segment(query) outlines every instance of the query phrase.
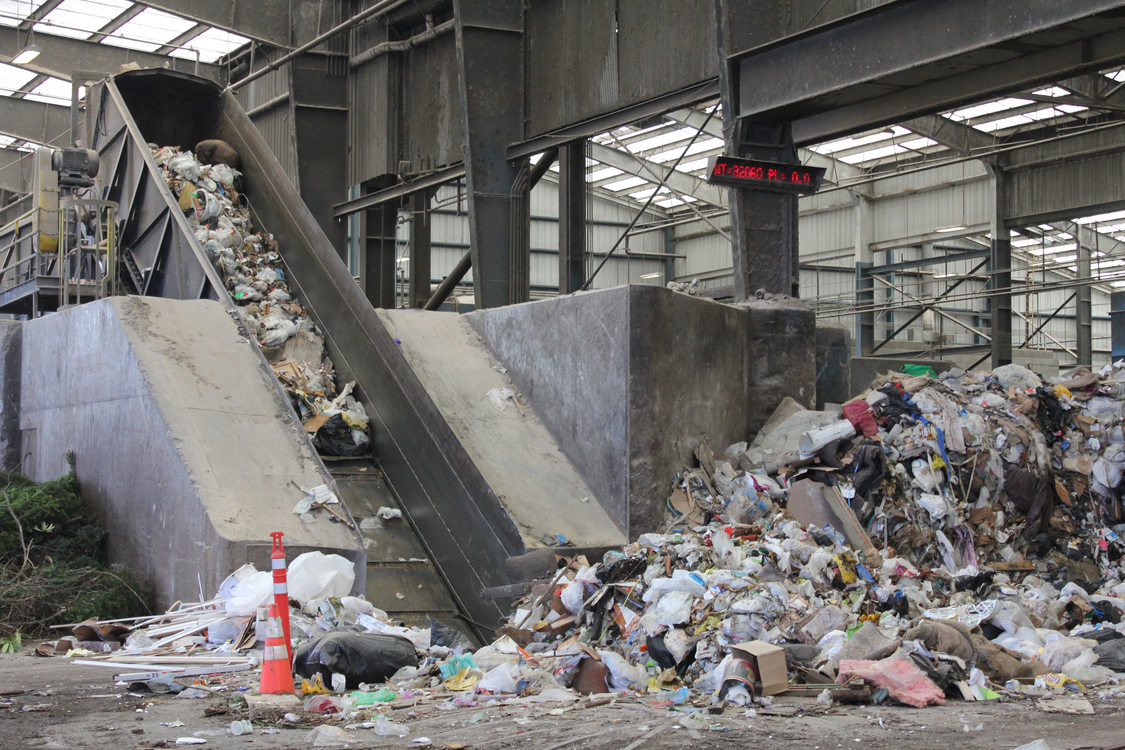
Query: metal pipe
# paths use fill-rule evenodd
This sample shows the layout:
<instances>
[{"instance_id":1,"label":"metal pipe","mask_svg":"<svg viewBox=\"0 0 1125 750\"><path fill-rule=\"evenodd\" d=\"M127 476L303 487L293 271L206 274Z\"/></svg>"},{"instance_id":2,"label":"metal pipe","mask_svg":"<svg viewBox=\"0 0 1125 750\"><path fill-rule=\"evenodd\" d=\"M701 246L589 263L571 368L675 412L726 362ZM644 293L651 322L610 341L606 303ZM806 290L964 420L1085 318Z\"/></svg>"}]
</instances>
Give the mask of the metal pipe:
<instances>
[{"instance_id":1,"label":"metal pipe","mask_svg":"<svg viewBox=\"0 0 1125 750\"><path fill-rule=\"evenodd\" d=\"M366 20L388 12L400 5L404 4L409 0L385 0L359 13L316 37L237 82L231 84L226 87L225 91L232 91L254 81L279 68L286 63L330 39L336 35Z\"/></svg>"},{"instance_id":2,"label":"metal pipe","mask_svg":"<svg viewBox=\"0 0 1125 750\"><path fill-rule=\"evenodd\" d=\"M253 108L246 111L246 115L251 118L263 112L267 111L288 101L290 97L290 92L285 92Z\"/></svg>"},{"instance_id":3,"label":"metal pipe","mask_svg":"<svg viewBox=\"0 0 1125 750\"><path fill-rule=\"evenodd\" d=\"M371 60L391 52L402 52L426 42L430 41L454 29L454 20L451 19L436 26L432 25L429 17L427 17L427 29L412 37L402 40L397 40L382 42L349 59L349 68L355 68Z\"/></svg>"},{"instance_id":4,"label":"metal pipe","mask_svg":"<svg viewBox=\"0 0 1125 750\"><path fill-rule=\"evenodd\" d=\"M455 287L459 284L471 267L471 251L467 251L441 283L438 288L424 305L423 310L436 310L443 304Z\"/></svg>"}]
</instances>

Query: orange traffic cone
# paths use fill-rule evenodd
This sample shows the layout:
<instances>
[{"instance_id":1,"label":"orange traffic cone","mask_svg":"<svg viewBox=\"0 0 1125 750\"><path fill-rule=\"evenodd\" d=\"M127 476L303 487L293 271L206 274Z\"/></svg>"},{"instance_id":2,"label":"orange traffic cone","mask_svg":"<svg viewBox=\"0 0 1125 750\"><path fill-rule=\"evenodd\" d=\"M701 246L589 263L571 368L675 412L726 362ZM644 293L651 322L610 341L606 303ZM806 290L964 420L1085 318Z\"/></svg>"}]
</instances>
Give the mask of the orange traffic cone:
<instances>
[{"instance_id":1,"label":"orange traffic cone","mask_svg":"<svg viewBox=\"0 0 1125 750\"><path fill-rule=\"evenodd\" d=\"M265 649L259 691L263 694L295 693L294 685L286 641L276 605L270 605L266 634Z\"/></svg>"}]
</instances>

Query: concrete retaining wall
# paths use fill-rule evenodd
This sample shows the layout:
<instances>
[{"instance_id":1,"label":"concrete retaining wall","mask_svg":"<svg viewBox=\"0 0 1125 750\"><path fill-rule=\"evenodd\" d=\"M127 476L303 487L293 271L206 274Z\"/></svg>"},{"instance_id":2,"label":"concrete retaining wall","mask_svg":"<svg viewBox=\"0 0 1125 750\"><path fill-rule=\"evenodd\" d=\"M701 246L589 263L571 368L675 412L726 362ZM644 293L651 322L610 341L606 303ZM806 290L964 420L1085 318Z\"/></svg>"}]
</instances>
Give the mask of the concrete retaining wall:
<instances>
[{"instance_id":1,"label":"concrete retaining wall","mask_svg":"<svg viewBox=\"0 0 1125 750\"><path fill-rule=\"evenodd\" d=\"M40 481L66 472L65 453L74 451L81 488L107 530L110 560L125 564L154 585L160 607L178 599L189 601L212 594L225 576L246 561L268 570L271 531L283 531L290 558L310 548L339 553L356 562L356 592L365 589L365 560L359 535L322 514L308 525L290 511L302 495L289 481L308 487L331 482L318 457L291 420L291 414L266 368L220 303L121 296L85 305L24 323L20 426L23 432L25 473Z\"/></svg>"},{"instance_id":2,"label":"concrete retaining wall","mask_svg":"<svg viewBox=\"0 0 1125 750\"><path fill-rule=\"evenodd\" d=\"M674 472L692 462L692 452L703 434L718 448L751 437L786 395L812 408L815 390L815 318L810 310L794 301L756 300L741 306L729 306L655 287L637 285L577 294L531 303L470 313L466 318L495 354L604 506L633 538L656 527L662 517Z\"/></svg>"}]
</instances>

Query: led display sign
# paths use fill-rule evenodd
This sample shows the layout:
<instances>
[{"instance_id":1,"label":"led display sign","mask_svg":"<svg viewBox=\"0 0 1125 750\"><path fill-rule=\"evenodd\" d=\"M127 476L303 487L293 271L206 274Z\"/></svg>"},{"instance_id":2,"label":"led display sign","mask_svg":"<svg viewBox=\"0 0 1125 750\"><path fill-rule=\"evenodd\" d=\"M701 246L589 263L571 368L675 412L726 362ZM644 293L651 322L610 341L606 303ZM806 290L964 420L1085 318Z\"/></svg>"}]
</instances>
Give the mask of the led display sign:
<instances>
[{"instance_id":1,"label":"led display sign","mask_svg":"<svg viewBox=\"0 0 1125 750\"><path fill-rule=\"evenodd\" d=\"M819 187L826 170L822 168L752 160L720 155L710 159L707 178L709 183L726 185L736 187L751 188L808 194L815 193Z\"/></svg>"}]
</instances>

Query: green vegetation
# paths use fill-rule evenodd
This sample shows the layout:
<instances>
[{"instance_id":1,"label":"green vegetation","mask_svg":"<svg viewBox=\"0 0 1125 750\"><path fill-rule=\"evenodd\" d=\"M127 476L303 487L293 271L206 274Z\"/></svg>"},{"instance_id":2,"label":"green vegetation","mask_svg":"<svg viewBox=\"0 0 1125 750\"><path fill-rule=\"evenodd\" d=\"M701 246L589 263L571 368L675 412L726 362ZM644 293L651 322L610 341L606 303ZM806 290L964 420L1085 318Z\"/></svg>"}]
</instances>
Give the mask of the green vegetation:
<instances>
[{"instance_id":1,"label":"green vegetation","mask_svg":"<svg viewBox=\"0 0 1125 750\"><path fill-rule=\"evenodd\" d=\"M70 470L66 476L39 484L16 472L0 472L0 650L19 650L24 636L44 634L52 624L75 622L92 617L107 619L148 613L152 595L121 567L105 565L105 530L98 525L80 495L73 454L67 456Z\"/></svg>"}]
</instances>

